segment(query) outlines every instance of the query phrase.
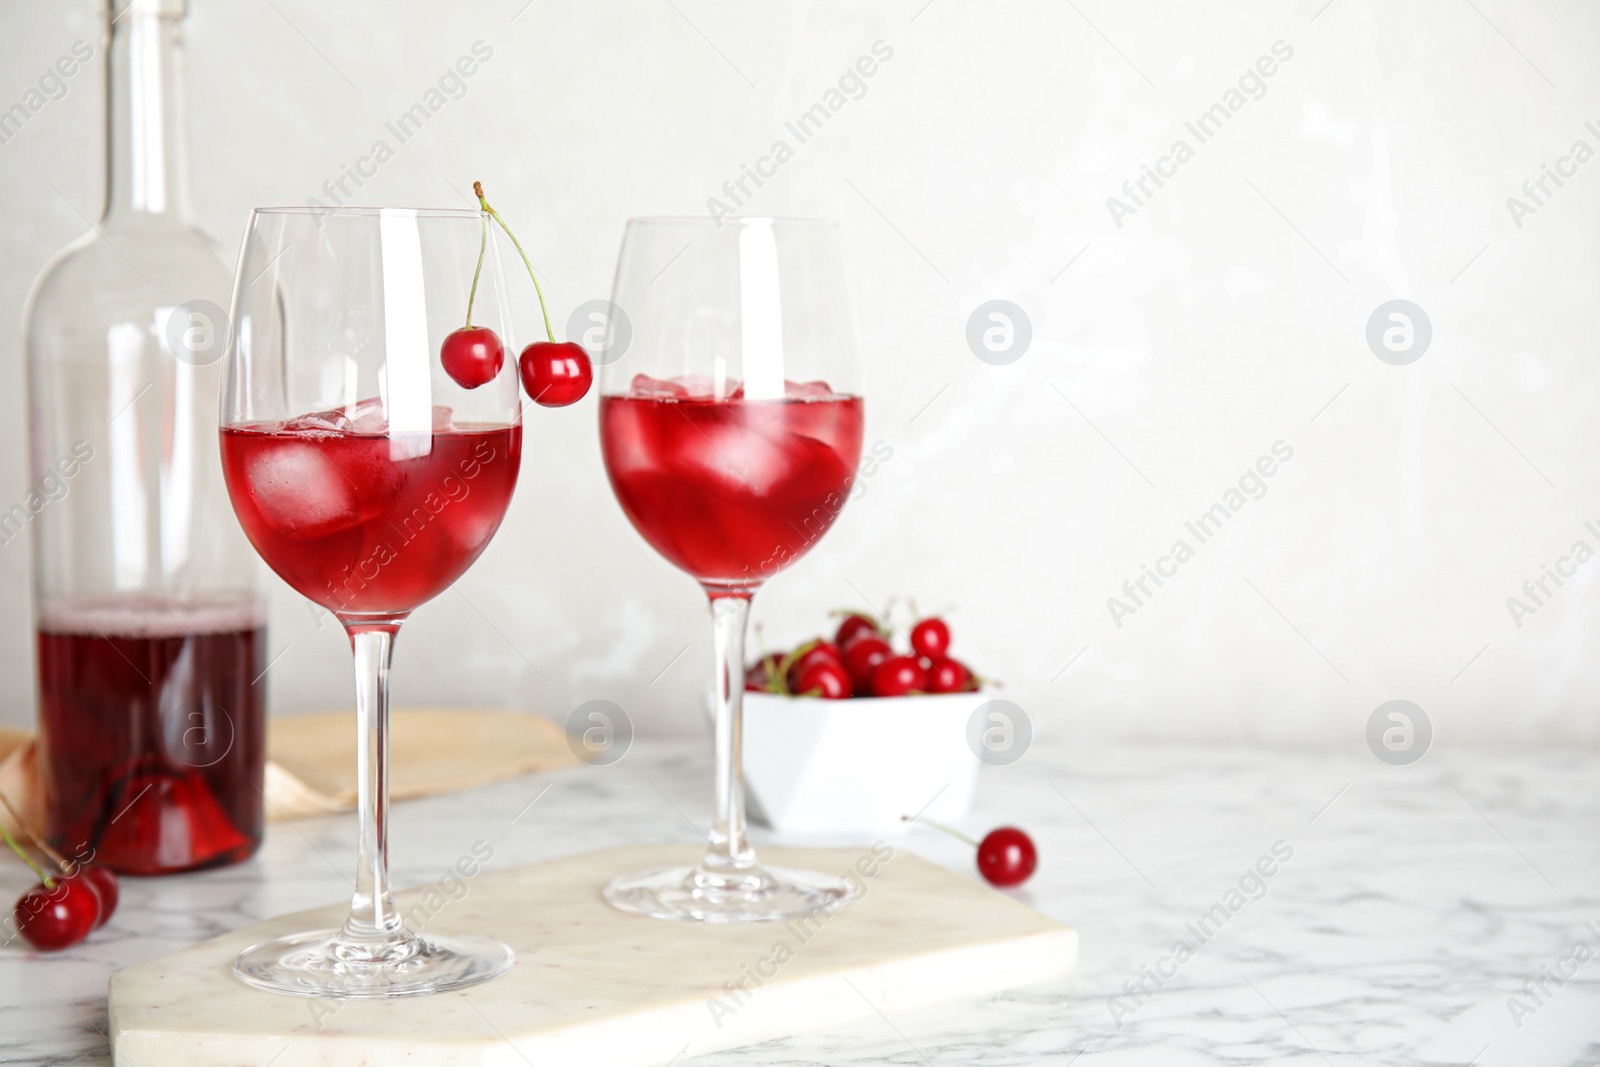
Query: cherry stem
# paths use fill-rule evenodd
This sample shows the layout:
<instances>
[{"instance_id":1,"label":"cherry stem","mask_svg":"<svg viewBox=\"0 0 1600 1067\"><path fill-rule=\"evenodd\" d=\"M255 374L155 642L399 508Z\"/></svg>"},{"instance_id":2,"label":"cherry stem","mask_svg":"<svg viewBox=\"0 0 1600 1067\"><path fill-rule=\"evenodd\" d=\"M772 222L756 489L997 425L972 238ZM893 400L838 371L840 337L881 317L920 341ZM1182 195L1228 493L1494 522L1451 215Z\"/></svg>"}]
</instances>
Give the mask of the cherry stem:
<instances>
[{"instance_id":1,"label":"cherry stem","mask_svg":"<svg viewBox=\"0 0 1600 1067\"><path fill-rule=\"evenodd\" d=\"M787 679L789 671L800 658L821 644L820 640L813 640L802 645L780 658L774 667L769 667L767 691L782 695L801 696L813 695L809 693L794 693L790 690Z\"/></svg>"},{"instance_id":2,"label":"cherry stem","mask_svg":"<svg viewBox=\"0 0 1600 1067\"><path fill-rule=\"evenodd\" d=\"M481 221L480 246L470 290L464 328L471 329L472 325L471 318L485 255L488 229L488 220L484 217Z\"/></svg>"},{"instance_id":3,"label":"cherry stem","mask_svg":"<svg viewBox=\"0 0 1600 1067\"><path fill-rule=\"evenodd\" d=\"M764 691L782 695L787 694L787 684L785 679L778 671L779 664L783 661L776 653L770 653L762 659L762 663L766 670L767 682Z\"/></svg>"},{"instance_id":4,"label":"cherry stem","mask_svg":"<svg viewBox=\"0 0 1600 1067\"><path fill-rule=\"evenodd\" d=\"M522 246L497 211L489 205L484 195L481 182L474 181L473 187L480 203L481 210L497 223L511 241L525 264L535 287L548 339L552 342L555 341L544 296L535 271Z\"/></svg>"},{"instance_id":5,"label":"cherry stem","mask_svg":"<svg viewBox=\"0 0 1600 1067\"><path fill-rule=\"evenodd\" d=\"M847 618L853 616L864 618L873 626L875 632L882 636L886 636L891 632L886 628L884 620L868 612L856 609L836 608L828 612L829 617Z\"/></svg>"},{"instance_id":6,"label":"cherry stem","mask_svg":"<svg viewBox=\"0 0 1600 1067\"><path fill-rule=\"evenodd\" d=\"M49 857L61 870L64 874L71 874L68 862L65 857L49 845L22 817L2 790L0 790L0 803L10 815L21 832L27 836L32 843Z\"/></svg>"},{"instance_id":7,"label":"cherry stem","mask_svg":"<svg viewBox=\"0 0 1600 1067\"><path fill-rule=\"evenodd\" d=\"M979 842L955 829L939 822L919 816L903 816L903 821L919 822L939 830L974 847L979 847Z\"/></svg>"},{"instance_id":8,"label":"cherry stem","mask_svg":"<svg viewBox=\"0 0 1600 1067\"><path fill-rule=\"evenodd\" d=\"M44 884L46 889L54 889L53 879L40 868L4 827L0 825L0 834L4 839L6 843L41 880Z\"/></svg>"}]
</instances>

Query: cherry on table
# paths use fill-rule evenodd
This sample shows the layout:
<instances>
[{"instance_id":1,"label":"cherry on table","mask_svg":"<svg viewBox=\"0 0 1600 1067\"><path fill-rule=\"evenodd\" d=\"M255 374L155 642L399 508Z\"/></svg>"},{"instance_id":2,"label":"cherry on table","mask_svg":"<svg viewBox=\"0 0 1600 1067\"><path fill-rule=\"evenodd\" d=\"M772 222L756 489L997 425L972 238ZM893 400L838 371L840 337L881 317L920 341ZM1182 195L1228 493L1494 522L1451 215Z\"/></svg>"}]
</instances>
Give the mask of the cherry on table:
<instances>
[{"instance_id":1,"label":"cherry on table","mask_svg":"<svg viewBox=\"0 0 1600 1067\"><path fill-rule=\"evenodd\" d=\"M976 864L980 874L985 880L998 887L1009 887L1021 884L1031 876L1037 867L1037 851L1031 838L1020 829L1008 826L994 829L979 842L949 826L924 817L908 815L902 819L923 823L976 848Z\"/></svg>"},{"instance_id":2,"label":"cherry on table","mask_svg":"<svg viewBox=\"0 0 1600 1067\"><path fill-rule=\"evenodd\" d=\"M872 669L870 691L877 697L894 697L903 696L915 691L924 690L927 683L926 673L915 657L903 656L889 656Z\"/></svg>"},{"instance_id":3,"label":"cherry on table","mask_svg":"<svg viewBox=\"0 0 1600 1067\"><path fill-rule=\"evenodd\" d=\"M585 349L575 342L542 341L529 344L521 353L519 363L522 384L529 397L542 406L561 407L575 403L587 393L592 382L592 365Z\"/></svg>"},{"instance_id":4,"label":"cherry on table","mask_svg":"<svg viewBox=\"0 0 1600 1067\"><path fill-rule=\"evenodd\" d=\"M1015 886L1027 880L1037 867L1037 853L1034 843L1026 833L1014 827L1000 827L987 834L978 845L977 864L980 874L991 884L1004 887Z\"/></svg>"},{"instance_id":5,"label":"cherry on table","mask_svg":"<svg viewBox=\"0 0 1600 1067\"><path fill-rule=\"evenodd\" d=\"M931 661L937 661L947 656L950 644L950 633L947 624L937 617L931 617L920 620L913 628L910 635L911 646L917 653Z\"/></svg>"},{"instance_id":6,"label":"cherry on table","mask_svg":"<svg viewBox=\"0 0 1600 1067\"><path fill-rule=\"evenodd\" d=\"M13 915L17 930L31 945L42 951L55 951L69 947L83 940L98 923L101 910L101 901L94 887L87 881L64 877L54 879L51 887L41 883L24 892L14 906Z\"/></svg>"},{"instance_id":7,"label":"cherry on table","mask_svg":"<svg viewBox=\"0 0 1600 1067\"><path fill-rule=\"evenodd\" d=\"M452 331L441 345L441 362L445 370L456 383L466 389L475 389L491 381L499 374L504 362L504 346L495 331L487 327L466 326Z\"/></svg>"},{"instance_id":8,"label":"cherry on table","mask_svg":"<svg viewBox=\"0 0 1600 1067\"><path fill-rule=\"evenodd\" d=\"M110 868L81 866L75 876L90 884L97 893L100 903L100 912L95 928L105 925L118 906L120 898L119 882L115 873Z\"/></svg>"}]
</instances>

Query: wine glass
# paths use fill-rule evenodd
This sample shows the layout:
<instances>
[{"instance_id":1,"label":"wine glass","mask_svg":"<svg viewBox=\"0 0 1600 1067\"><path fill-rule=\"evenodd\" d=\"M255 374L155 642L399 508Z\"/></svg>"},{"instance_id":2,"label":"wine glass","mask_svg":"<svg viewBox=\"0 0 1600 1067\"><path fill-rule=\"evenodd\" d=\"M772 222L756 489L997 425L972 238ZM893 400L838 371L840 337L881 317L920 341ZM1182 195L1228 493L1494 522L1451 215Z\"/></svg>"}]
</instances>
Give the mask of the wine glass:
<instances>
[{"instance_id":1,"label":"wine glass","mask_svg":"<svg viewBox=\"0 0 1600 1067\"><path fill-rule=\"evenodd\" d=\"M603 456L615 495L632 524L660 554L699 581L710 600L715 642L715 814L708 850L699 864L626 874L608 883L604 898L621 910L666 919L711 922L779 920L841 908L852 892L841 878L760 867L746 836L741 751L744 638L751 597L764 581L805 553L833 523L850 492L862 448L863 400L854 394L855 338L836 225L824 220L752 218L646 218L628 222L616 272L613 303L631 322L632 344L602 371L600 413Z\"/></svg>"},{"instance_id":2,"label":"wine glass","mask_svg":"<svg viewBox=\"0 0 1600 1067\"><path fill-rule=\"evenodd\" d=\"M457 384L441 365L441 342L468 318L509 339L509 318L498 243L490 239L487 215L468 210L261 208L251 216L234 285L220 430L225 480L237 517L258 553L290 586L337 617L350 637L357 675L359 860L351 910L342 928L298 933L246 949L233 963L237 977L261 989L296 995L376 998L436 993L489 980L512 966L512 950L490 937L413 933L391 899L387 870L389 764L388 679L393 639L411 611L448 588L479 556L502 521L518 476L522 440L515 359L484 366L473 389Z\"/></svg>"}]
</instances>

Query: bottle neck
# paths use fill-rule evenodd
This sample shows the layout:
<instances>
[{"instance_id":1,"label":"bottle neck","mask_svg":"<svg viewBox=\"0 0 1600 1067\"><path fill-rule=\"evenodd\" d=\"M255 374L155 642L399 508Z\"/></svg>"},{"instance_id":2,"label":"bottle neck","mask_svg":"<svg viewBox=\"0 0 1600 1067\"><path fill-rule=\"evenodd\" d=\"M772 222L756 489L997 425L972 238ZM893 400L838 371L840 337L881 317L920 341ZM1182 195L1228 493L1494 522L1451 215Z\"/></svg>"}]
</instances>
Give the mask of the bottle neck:
<instances>
[{"instance_id":1,"label":"bottle neck","mask_svg":"<svg viewBox=\"0 0 1600 1067\"><path fill-rule=\"evenodd\" d=\"M181 16L147 10L136 1L112 21L107 74L108 114L108 193L104 221L117 222L158 219L184 224L190 221L189 173Z\"/></svg>"}]
</instances>

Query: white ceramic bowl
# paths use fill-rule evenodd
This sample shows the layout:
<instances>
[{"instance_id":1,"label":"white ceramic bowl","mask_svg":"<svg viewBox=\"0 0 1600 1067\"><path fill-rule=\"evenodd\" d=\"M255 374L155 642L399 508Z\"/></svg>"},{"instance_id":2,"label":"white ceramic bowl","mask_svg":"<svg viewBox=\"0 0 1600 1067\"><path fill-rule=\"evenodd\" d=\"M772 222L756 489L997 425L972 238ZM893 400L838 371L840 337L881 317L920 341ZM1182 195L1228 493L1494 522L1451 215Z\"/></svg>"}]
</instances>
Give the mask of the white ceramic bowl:
<instances>
[{"instance_id":1,"label":"white ceramic bowl","mask_svg":"<svg viewBox=\"0 0 1600 1067\"><path fill-rule=\"evenodd\" d=\"M872 834L878 836L905 833L911 825L902 816L919 814L940 821L960 819L971 807L980 762L967 743L967 724L973 713L991 695L980 693L833 700L746 691L744 695L743 758L745 780L760 818L775 831L805 835Z\"/></svg>"}]
</instances>

